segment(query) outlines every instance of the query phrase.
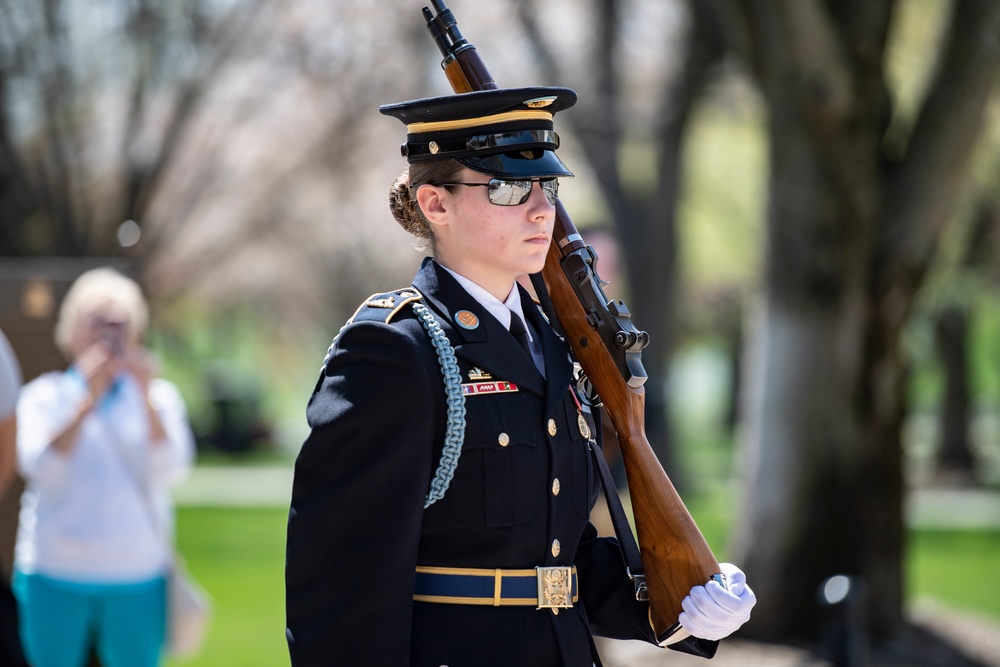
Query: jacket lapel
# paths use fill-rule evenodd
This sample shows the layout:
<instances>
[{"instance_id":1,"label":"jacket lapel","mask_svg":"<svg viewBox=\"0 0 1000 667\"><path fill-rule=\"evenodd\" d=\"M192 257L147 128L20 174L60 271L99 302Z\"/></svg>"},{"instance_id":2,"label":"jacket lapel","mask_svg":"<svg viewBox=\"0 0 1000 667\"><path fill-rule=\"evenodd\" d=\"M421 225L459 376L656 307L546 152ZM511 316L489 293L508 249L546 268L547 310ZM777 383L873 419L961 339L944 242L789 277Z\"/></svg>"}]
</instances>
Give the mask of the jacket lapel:
<instances>
[{"instance_id":1,"label":"jacket lapel","mask_svg":"<svg viewBox=\"0 0 1000 667\"><path fill-rule=\"evenodd\" d=\"M565 344L556 334L549 323L543 316L541 311L524 289L518 286L521 291L522 306L526 316L531 322L534 331L538 333L541 339L546 372L545 415L550 414L555 407L561 400L572 379L573 373L573 366Z\"/></svg>"},{"instance_id":2,"label":"jacket lapel","mask_svg":"<svg viewBox=\"0 0 1000 667\"><path fill-rule=\"evenodd\" d=\"M455 353L472 364L489 372L496 378L510 381L522 388L542 396L546 395L545 387L546 383L531 361L505 327L477 301L447 272L429 258L425 259L413 282L413 286L423 294L428 307L434 311L442 328L454 347ZM459 323L455 316L464 311L472 313L475 317L475 325L470 328ZM546 372L548 372L548 355L546 355ZM542 329L552 330L546 325ZM540 330L536 323L535 331Z\"/></svg>"}]
</instances>

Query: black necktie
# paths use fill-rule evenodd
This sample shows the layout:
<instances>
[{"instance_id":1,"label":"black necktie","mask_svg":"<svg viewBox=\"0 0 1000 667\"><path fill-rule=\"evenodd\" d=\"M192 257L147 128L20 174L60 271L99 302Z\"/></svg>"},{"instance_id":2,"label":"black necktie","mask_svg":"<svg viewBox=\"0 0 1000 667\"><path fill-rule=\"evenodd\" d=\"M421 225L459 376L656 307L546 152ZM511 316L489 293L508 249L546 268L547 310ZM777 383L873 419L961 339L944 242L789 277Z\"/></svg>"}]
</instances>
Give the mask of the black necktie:
<instances>
[{"instance_id":1,"label":"black necktie","mask_svg":"<svg viewBox=\"0 0 1000 667\"><path fill-rule=\"evenodd\" d=\"M523 322L519 315L511 311L511 316L510 331L514 337L530 358L532 358L527 331Z\"/></svg>"}]
</instances>

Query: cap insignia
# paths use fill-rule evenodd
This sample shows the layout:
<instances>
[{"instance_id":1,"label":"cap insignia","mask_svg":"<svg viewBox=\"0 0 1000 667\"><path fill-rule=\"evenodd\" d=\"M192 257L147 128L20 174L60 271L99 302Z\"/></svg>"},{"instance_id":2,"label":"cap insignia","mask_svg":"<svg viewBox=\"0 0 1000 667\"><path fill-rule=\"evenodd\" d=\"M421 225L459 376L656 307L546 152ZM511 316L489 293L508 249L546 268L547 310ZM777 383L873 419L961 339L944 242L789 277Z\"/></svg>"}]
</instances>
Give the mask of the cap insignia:
<instances>
[{"instance_id":1,"label":"cap insignia","mask_svg":"<svg viewBox=\"0 0 1000 667\"><path fill-rule=\"evenodd\" d=\"M440 147L436 141L430 141L428 145L429 150L431 154L436 154L440 151Z\"/></svg>"},{"instance_id":2,"label":"cap insignia","mask_svg":"<svg viewBox=\"0 0 1000 667\"><path fill-rule=\"evenodd\" d=\"M523 103L526 106L533 109L542 108L549 106L555 102L557 98L556 96L547 96L545 97L541 97L528 100Z\"/></svg>"}]
</instances>

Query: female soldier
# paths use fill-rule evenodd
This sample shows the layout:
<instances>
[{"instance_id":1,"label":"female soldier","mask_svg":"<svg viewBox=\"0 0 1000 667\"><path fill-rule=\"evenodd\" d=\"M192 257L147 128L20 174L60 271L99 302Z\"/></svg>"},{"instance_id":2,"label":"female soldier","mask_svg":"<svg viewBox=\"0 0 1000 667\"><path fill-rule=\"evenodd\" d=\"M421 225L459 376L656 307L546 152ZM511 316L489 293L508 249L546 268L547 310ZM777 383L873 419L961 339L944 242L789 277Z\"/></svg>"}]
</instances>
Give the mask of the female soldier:
<instances>
[{"instance_id":1,"label":"female soldier","mask_svg":"<svg viewBox=\"0 0 1000 667\"><path fill-rule=\"evenodd\" d=\"M614 538L599 538L588 518L600 487L589 457L587 435L599 432L587 413L588 428L577 425L583 408L570 386L572 365L568 350L515 279L542 270L553 231L558 178L572 175L553 152L558 144L551 117L576 102L575 92L562 88L528 88L483 91L383 106L380 111L406 122L409 169L393 186L389 203L399 224L428 244L434 257L425 259L410 288L371 297L334 339L307 410L311 431L297 459L288 530L286 574L287 638L294 667L318 665L523 665L588 667L599 662L591 635L654 641L646 603L637 601ZM727 565L729 588L714 582L693 589L679 621L692 636L671 647L711 658L717 641L744 623L755 600L739 569Z\"/></svg>"}]
</instances>

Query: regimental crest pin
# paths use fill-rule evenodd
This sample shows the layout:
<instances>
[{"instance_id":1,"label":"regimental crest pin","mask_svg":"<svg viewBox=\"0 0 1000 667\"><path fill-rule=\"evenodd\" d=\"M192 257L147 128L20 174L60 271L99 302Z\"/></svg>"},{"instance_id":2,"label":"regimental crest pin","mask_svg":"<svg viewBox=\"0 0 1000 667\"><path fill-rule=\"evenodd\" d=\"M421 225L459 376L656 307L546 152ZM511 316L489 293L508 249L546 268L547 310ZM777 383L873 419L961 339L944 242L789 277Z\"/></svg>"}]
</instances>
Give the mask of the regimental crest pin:
<instances>
[{"instance_id":1,"label":"regimental crest pin","mask_svg":"<svg viewBox=\"0 0 1000 667\"><path fill-rule=\"evenodd\" d=\"M479 319L475 314L467 310L460 310L455 314L454 318L457 324L463 328L469 330L475 330L479 325Z\"/></svg>"}]
</instances>

